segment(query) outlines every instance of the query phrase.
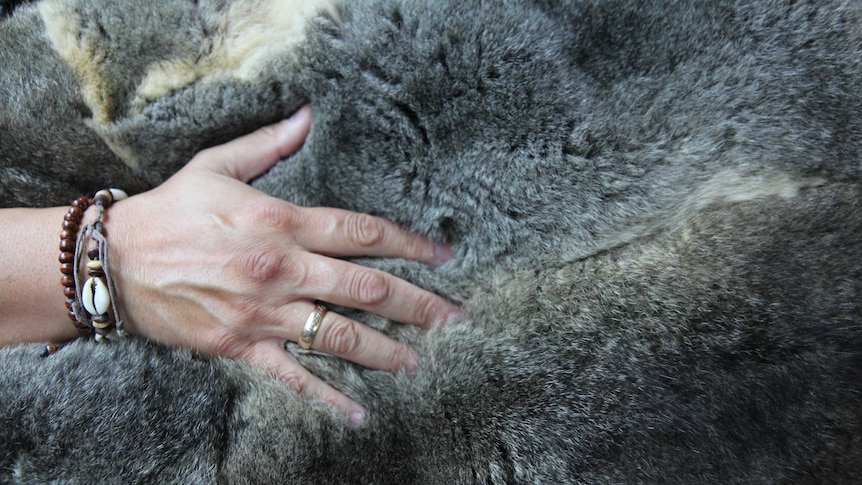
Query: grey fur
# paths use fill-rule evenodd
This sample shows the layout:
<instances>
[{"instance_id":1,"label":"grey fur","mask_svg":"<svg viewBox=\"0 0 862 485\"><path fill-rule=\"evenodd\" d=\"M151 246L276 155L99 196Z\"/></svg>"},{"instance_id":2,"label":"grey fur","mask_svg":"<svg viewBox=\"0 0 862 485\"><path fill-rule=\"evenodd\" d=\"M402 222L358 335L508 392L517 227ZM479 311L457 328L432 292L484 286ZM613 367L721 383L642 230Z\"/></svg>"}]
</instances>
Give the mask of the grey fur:
<instances>
[{"instance_id":1,"label":"grey fur","mask_svg":"<svg viewBox=\"0 0 862 485\"><path fill-rule=\"evenodd\" d=\"M369 483L854 483L862 466L862 315L862 192L860 188L862 7L856 2L631 2L355 1L311 22L305 42L269 60L253 80L209 79L170 92L138 110L132 107L136 88L153 60L192 52L211 35L201 18L226 2L126 2L65 0L57 3L80 16L109 54L100 66L113 101L107 121L84 109L75 74L49 46L37 5L22 6L0 25L0 91L8 102L0 120L3 204L53 204L44 191L61 189L65 199L106 183L141 190L173 172L195 151L286 115L308 98L316 120L304 148L254 183L261 189L299 204L342 207L377 214L454 245L455 259L437 269L395 260L364 260L464 303L465 321L422 333L357 313L352 316L416 344L423 357L417 374L391 374L366 370L322 355L291 349L308 367L369 407L367 424L355 429L327 406L301 399L267 376L234 361L205 360L133 339L105 346L80 341L43 360L34 345L0 350L0 462L8 482Z\"/></svg>"}]
</instances>

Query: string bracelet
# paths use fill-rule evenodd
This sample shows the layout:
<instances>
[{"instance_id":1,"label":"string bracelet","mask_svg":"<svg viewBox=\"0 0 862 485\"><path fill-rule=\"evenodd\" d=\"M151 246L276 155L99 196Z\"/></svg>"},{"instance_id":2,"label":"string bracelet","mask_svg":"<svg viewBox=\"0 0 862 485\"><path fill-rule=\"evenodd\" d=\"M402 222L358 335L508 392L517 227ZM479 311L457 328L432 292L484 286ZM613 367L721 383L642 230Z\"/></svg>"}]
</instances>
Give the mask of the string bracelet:
<instances>
[{"instance_id":1,"label":"string bracelet","mask_svg":"<svg viewBox=\"0 0 862 485\"><path fill-rule=\"evenodd\" d=\"M99 342L109 336L125 336L122 319L117 303L118 299L115 287L109 271L109 255L106 233L103 222L106 211L113 203L128 197L124 191L117 189L107 189L97 192L92 198L80 197L72 202L63 222L63 231L60 237L60 259L61 283L64 289L65 303L68 316L83 337L93 335ZM85 227L78 236L85 211L92 206L96 208L96 219ZM54 344L47 344L42 355L49 355L57 351L58 346ZM81 285L82 275L82 264L85 254L88 260L86 264L86 279Z\"/></svg>"},{"instance_id":2,"label":"string bracelet","mask_svg":"<svg viewBox=\"0 0 862 485\"><path fill-rule=\"evenodd\" d=\"M89 261L86 263L87 279L80 288L79 295L80 305L86 313L82 312L79 316L87 320L87 325L93 329L96 341L100 341L109 336L125 336L122 319L117 303L118 299L109 268L110 264L107 237L103 222L104 215L113 202L128 198L126 193L118 189L106 189L96 193L92 199L97 211L96 219L84 229L83 237L77 241L75 269L79 268L83 252L81 248L86 247Z\"/></svg>"}]
</instances>

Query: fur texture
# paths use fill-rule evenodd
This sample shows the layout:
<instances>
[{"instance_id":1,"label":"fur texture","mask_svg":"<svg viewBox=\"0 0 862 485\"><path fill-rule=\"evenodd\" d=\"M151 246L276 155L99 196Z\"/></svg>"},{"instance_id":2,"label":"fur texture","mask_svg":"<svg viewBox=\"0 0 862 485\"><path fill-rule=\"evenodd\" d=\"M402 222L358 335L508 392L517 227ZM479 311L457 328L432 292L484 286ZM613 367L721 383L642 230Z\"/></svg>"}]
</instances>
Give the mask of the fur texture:
<instances>
[{"instance_id":1,"label":"fur texture","mask_svg":"<svg viewBox=\"0 0 862 485\"><path fill-rule=\"evenodd\" d=\"M285 116L305 100L312 102L315 123L304 148L253 183L268 193L305 205L325 205L373 213L454 245L455 259L438 269L395 260L362 260L464 303L465 321L422 333L357 312L351 316L415 344L423 358L416 374L375 372L313 352L290 349L313 371L368 406L368 421L356 429L327 406L302 399L263 373L236 362L200 359L132 338L109 346L78 342L42 359L37 345L0 350L0 479L11 482L364 483L854 483L862 463L862 313L861 93L862 9L856 2L720 1L364 1L318 6L285 34L284 45L266 40L233 65L221 58L234 30L212 22L255 7L251 1L119 2L103 0L44 0L22 7L0 24L0 91L8 106L0 115L0 198L5 206L61 203L107 184L141 190L160 182L200 149Z\"/></svg>"}]
</instances>

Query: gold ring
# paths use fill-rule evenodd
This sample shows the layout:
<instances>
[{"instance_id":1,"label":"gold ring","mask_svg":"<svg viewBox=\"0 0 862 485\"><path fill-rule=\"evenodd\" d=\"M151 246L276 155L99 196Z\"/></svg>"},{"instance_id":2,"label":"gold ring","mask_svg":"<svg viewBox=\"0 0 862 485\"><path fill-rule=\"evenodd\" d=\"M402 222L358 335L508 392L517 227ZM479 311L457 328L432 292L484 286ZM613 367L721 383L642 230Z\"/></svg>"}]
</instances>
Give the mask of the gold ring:
<instances>
[{"instance_id":1,"label":"gold ring","mask_svg":"<svg viewBox=\"0 0 862 485\"><path fill-rule=\"evenodd\" d=\"M324 305L318 303L307 319L300 338L299 343L302 348L308 350L311 346L320 327L323 319L328 310Z\"/></svg>"}]
</instances>

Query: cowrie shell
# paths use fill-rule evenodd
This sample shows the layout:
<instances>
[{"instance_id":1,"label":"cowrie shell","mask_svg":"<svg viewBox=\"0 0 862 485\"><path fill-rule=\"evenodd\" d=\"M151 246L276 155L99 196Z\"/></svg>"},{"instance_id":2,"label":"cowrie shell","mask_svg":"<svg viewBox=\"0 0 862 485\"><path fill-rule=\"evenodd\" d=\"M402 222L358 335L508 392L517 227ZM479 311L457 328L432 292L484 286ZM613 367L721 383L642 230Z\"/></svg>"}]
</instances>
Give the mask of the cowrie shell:
<instances>
[{"instance_id":1,"label":"cowrie shell","mask_svg":"<svg viewBox=\"0 0 862 485\"><path fill-rule=\"evenodd\" d=\"M113 198L113 202L117 202L128 198L128 194L121 189L114 188L110 188L106 190L108 190Z\"/></svg>"},{"instance_id":2,"label":"cowrie shell","mask_svg":"<svg viewBox=\"0 0 862 485\"><path fill-rule=\"evenodd\" d=\"M95 316L101 315L106 313L110 306L110 295L106 284L102 279L95 277L90 277L84 284L82 290L82 303L87 312Z\"/></svg>"}]
</instances>

